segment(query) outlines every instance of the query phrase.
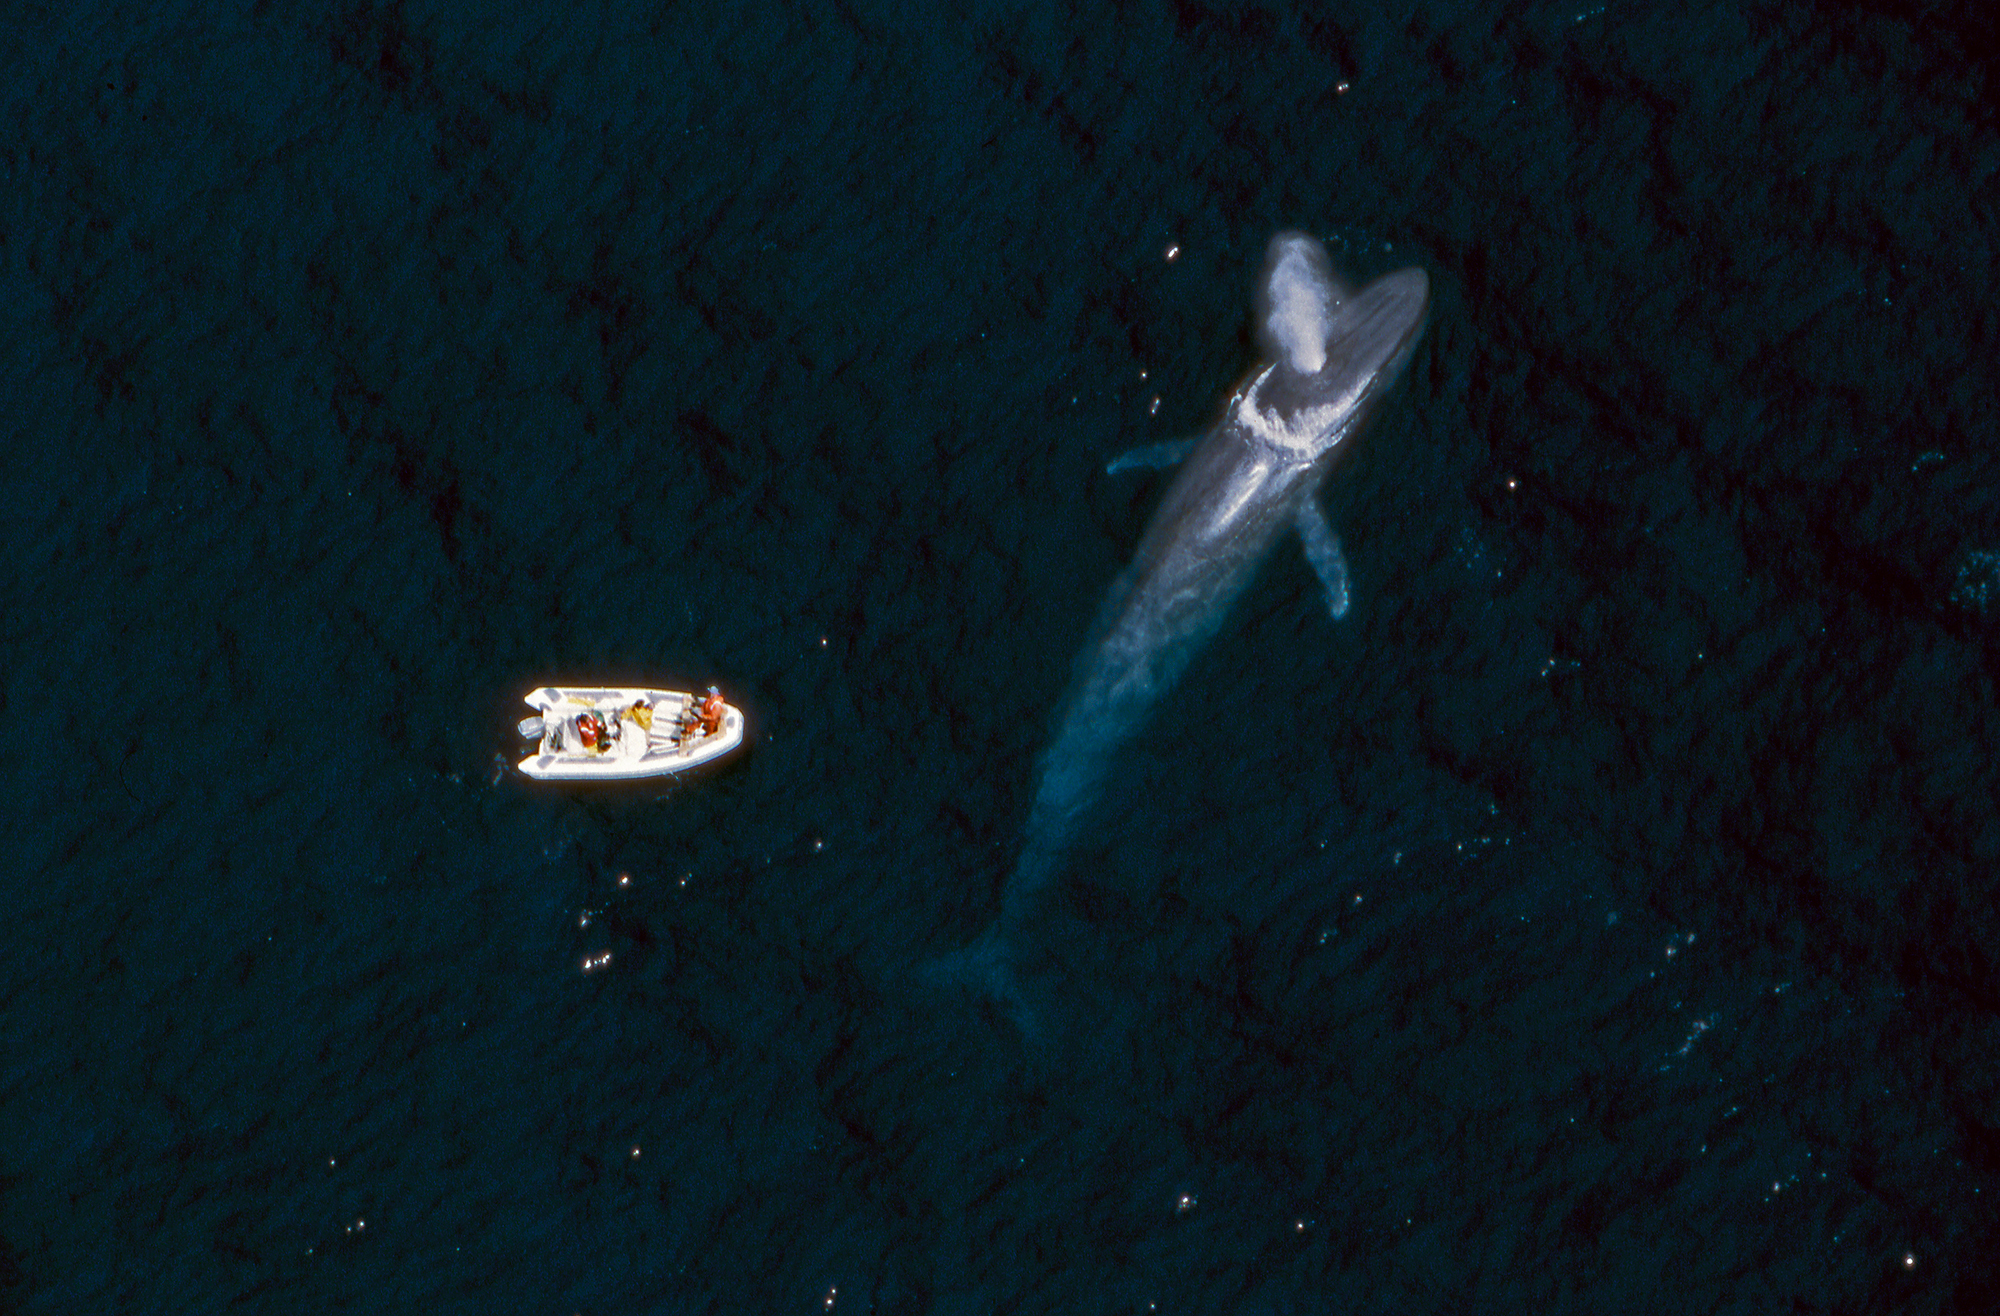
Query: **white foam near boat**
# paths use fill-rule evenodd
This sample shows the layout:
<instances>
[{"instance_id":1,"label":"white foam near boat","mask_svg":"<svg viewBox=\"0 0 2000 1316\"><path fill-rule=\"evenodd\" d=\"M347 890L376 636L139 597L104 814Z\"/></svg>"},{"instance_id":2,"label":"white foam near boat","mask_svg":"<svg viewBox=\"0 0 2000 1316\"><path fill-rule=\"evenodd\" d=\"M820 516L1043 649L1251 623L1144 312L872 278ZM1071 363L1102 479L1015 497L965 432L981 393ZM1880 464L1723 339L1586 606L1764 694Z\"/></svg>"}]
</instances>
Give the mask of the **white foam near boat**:
<instances>
[{"instance_id":1,"label":"white foam near boat","mask_svg":"<svg viewBox=\"0 0 2000 1316\"><path fill-rule=\"evenodd\" d=\"M727 753L742 743L745 722L741 710L724 702L713 686L706 696L658 689L545 687L528 694L525 701L539 712L519 724L522 738L538 742L536 753L518 763L522 774L541 780L608 780L642 778L679 772Z\"/></svg>"}]
</instances>

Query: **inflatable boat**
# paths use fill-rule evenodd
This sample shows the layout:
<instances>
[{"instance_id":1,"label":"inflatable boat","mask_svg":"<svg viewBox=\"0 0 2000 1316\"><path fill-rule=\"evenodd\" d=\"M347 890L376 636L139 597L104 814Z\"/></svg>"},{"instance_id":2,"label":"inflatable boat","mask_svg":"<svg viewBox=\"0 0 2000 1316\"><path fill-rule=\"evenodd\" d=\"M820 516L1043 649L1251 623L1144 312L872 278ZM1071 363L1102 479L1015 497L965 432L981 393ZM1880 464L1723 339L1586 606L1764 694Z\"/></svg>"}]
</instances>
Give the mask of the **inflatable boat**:
<instances>
[{"instance_id":1,"label":"inflatable boat","mask_svg":"<svg viewBox=\"0 0 2000 1316\"><path fill-rule=\"evenodd\" d=\"M704 695L656 689L541 687L525 697L537 713L518 724L523 739L536 742L536 752L518 763L520 771L533 779L565 781L636 779L676 773L726 754L742 743L745 722L741 710L725 702L715 686Z\"/></svg>"}]
</instances>

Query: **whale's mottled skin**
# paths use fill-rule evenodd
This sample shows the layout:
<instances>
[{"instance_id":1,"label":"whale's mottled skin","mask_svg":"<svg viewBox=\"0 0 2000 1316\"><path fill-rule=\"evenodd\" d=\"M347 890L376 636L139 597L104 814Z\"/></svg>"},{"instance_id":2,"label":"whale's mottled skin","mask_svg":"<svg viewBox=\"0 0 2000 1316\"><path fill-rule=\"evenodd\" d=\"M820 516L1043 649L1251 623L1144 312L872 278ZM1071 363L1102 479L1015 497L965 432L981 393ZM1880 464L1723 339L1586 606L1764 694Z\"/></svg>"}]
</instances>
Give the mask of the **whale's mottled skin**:
<instances>
[{"instance_id":1,"label":"whale's mottled skin","mask_svg":"<svg viewBox=\"0 0 2000 1316\"><path fill-rule=\"evenodd\" d=\"M1193 449L1104 605L1093 639L1080 656L1058 728L1046 751L1019 861L1004 891L1001 918L973 947L956 958L1003 994L1013 996L1006 963L1013 933L1054 876L1116 757L1222 622L1273 542L1288 528L1297 529L1336 619L1347 610L1347 572L1337 540L1327 526L1315 497L1334 454L1363 425L1407 364L1426 321L1429 280L1421 268L1399 270L1352 294L1335 279L1321 244L1299 233L1283 233L1272 239L1260 293L1260 338L1272 361L1254 371L1232 396L1222 420Z\"/></svg>"}]
</instances>

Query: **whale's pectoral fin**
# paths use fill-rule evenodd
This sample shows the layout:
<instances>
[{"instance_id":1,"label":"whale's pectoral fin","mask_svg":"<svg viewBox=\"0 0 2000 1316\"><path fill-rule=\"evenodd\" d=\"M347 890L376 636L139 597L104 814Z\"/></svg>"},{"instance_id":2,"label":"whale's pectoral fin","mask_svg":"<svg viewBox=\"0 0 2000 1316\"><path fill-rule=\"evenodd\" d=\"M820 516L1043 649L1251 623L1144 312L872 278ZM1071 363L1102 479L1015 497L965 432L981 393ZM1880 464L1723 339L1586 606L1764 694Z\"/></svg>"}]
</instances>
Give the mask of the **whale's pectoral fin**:
<instances>
[{"instance_id":1,"label":"whale's pectoral fin","mask_svg":"<svg viewBox=\"0 0 2000 1316\"><path fill-rule=\"evenodd\" d=\"M1127 451L1112 460L1106 467L1106 474L1114 474L1137 469L1162 469L1176 465L1187 457L1199 443L1202 436L1197 436L1148 445Z\"/></svg>"},{"instance_id":2,"label":"whale's pectoral fin","mask_svg":"<svg viewBox=\"0 0 2000 1316\"><path fill-rule=\"evenodd\" d=\"M1337 621L1347 613L1350 601L1349 572L1338 536L1330 527L1315 498L1307 495L1299 504L1295 522L1306 558L1321 580L1331 616Z\"/></svg>"}]
</instances>

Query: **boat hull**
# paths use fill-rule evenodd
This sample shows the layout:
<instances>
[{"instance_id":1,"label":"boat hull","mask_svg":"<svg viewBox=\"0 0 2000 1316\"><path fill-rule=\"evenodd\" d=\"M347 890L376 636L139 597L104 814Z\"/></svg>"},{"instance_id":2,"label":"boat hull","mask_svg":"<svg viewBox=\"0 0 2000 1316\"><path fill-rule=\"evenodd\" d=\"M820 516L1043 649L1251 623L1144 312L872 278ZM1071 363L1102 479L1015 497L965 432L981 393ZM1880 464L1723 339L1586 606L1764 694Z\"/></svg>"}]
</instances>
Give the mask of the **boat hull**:
<instances>
[{"instance_id":1,"label":"boat hull","mask_svg":"<svg viewBox=\"0 0 2000 1316\"><path fill-rule=\"evenodd\" d=\"M542 724L535 753L520 761L517 768L530 779L560 781L633 780L676 774L729 753L743 742L745 717L737 707L723 702L711 730L700 725L701 697L687 692L635 687L545 687L529 693L524 700L539 713ZM595 744L588 743L577 719L591 715L607 731Z\"/></svg>"}]
</instances>

